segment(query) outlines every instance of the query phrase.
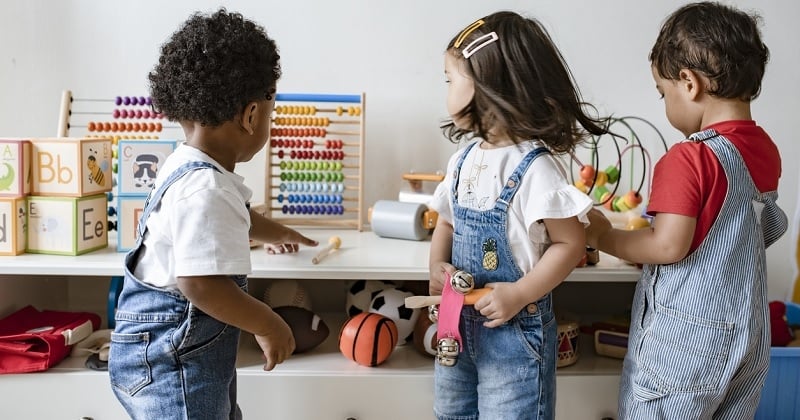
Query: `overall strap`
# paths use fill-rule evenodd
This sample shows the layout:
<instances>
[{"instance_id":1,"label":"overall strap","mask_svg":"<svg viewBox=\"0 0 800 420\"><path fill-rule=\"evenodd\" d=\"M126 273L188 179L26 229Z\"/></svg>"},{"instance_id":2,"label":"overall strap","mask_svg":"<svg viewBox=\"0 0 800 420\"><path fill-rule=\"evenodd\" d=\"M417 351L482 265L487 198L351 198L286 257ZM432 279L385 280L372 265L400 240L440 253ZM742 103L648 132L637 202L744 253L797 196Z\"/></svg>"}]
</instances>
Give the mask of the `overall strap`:
<instances>
[{"instance_id":1,"label":"overall strap","mask_svg":"<svg viewBox=\"0 0 800 420\"><path fill-rule=\"evenodd\" d=\"M175 182L189 172L200 169L212 169L221 172L217 167L210 163L201 161L194 161L186 163L170 174L168 178L157 190L152 190L146 199L143 212L140 218L137 230L137 242L133 249L137 249L143 240L146 229L146 223L152 211L158 207L163 196L169 187Z\"/></svg>"},{"instance_id":2,"label":"overall strap","mask_svg":"<svg viewBox=\"0 0 800 420\"><path fill-rule=\"evenodd\" d=\"M495 209L505 212L520 186L522 177L535 159L542 155L551 153L546 147L541 146L529 151L508 179L495 204Z\"/></svg>"},{"instance_id":3,"label":"overall strap","mask_svg":"<svg viewBox=\"0 0 800 420\"><path fill-rule=\"evenodd\" d=\"M453 198L453 202L457 204L458 188L459 180L461 168L466 157L470 151L478 142L473 142L465 147L464 152L460 155L458 160L456 163L453 175L453 180L451 188L451 195Z\"/></svg>"}]
</instances>

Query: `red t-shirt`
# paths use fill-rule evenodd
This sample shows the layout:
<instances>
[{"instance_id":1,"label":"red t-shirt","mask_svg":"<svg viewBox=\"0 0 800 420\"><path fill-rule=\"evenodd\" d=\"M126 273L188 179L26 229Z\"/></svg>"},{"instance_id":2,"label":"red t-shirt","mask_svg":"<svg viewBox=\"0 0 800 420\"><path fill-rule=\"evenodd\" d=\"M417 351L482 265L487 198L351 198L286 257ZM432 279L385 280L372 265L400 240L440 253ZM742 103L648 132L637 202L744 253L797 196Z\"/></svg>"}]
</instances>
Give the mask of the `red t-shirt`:
<instances>
[{"instance_id":1,"label":"red t-shirt","mask_svg":"<svg viewBox=\"0 0 800 420\"><path fill-rule=\"evenodd\" d=\"M728 182L723 169L712 150L703 143L687 141L673 145L665 155L655 165L649 202L647 208L648 214L666 213L677 214L697 218L697 224L690 251L697 249L710 230L720 211L725 198ZM704 129L714 129L734 145L741 155L757 188L762 192L777 190L779 178L781 174L781 160L777 147L765 131L750 120L722 122L709 126Z\"/></svg>"}]
</instances>

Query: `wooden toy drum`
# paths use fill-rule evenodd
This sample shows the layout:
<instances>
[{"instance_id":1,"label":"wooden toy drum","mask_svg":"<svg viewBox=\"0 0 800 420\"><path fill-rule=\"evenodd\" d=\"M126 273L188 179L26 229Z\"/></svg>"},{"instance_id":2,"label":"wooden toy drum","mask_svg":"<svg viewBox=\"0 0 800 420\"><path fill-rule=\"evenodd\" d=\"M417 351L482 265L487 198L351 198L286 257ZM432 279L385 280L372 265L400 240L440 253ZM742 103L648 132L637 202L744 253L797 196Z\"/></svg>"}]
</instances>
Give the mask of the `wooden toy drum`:
<instances>
[{"instance_id":1,"label":"wooden toy drum","mask_svg":"<svg viewBox=\"0 0 800 420\"><path fill-rule=\"evenodd\" d=\"M577 323L573 322L560 322L558 326L558 339L557 362L557 367L563 367L571 365L577 362L578 358L578 347L579 327Z\"/></svg>"}]
</instances>

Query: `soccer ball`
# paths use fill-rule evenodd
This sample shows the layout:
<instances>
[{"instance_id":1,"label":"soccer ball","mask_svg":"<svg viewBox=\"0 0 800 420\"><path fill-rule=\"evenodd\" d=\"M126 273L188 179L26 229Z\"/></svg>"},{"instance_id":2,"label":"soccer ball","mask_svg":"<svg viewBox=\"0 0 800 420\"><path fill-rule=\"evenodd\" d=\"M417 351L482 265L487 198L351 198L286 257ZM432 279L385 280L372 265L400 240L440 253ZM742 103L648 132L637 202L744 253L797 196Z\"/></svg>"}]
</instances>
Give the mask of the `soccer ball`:
<instances>
[{"instance_id":1,"label":"soccer ball","mask_svg":"<svg viewBox=\"0 0 800 420\"><path fill-rule=\"evenodd\" d=\"M370 305L369 312L381 314L393 320L396 325L398 332L398 345L405 344L412 340L414 327L421 311L417 308L407 308L404 302L405 298L413 295L414 293L395 288L390 288L379 292L372 301Z\"/></svg>"},{"instance_id":2,"label":"soccer ball","mask_svg":"<svg viewBox=\"0 0 800 420\"><path fill-rule=\"evenodd\" d=\"M350 285L347 292L345 310L348 316L351 317L363 312L368 312L370 304L376 295L381 291L386 289L395 287L393 283L380 280L357 280Z\"/></svg>"}]
</instances>

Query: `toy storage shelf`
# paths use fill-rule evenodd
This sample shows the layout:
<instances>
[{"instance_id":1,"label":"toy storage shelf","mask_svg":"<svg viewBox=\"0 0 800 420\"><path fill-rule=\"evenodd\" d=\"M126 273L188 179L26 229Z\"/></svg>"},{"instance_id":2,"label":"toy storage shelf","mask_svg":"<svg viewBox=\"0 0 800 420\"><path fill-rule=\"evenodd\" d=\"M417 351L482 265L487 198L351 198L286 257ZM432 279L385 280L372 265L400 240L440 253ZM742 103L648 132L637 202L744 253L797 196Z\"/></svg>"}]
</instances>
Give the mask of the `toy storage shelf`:
<instances>
[{"instance_id":1,"label":"toy storage shelf","mask_svg":"<svg viewBox=\"0 0 800 420\"><path fill-rule=\"evenodd\" d=\"M238 400L246 418L325 419L431 419L433 399L433 359L417 352L411 344L398 347L386 363L374 368L360 366L346 359L338 351L338 329L344 320L343 312L339 313L324 312L320 314L330 328L330 335L324 343L311 351L294 356L270 372L263 372L261 354L251 335L243 334L237 363L239 392ZM342 282L353 279L427 281L429 242L381 238L371 232L323 228L301 228L301 232L325 245L333 235L341 237L342 247L315 266L311 261L317 250L305 247L295 254L268 255L261 248L252 250L253 279L289 279ZM5 406L9 418L66 418L127 419L112 393L107 373L86 369L82 358L68 358L47 372L16 375L0 375L0 393L5 400L18 402ZM594 419L614 415L622 361L595 355L590 338L582 334L577 364L558 369L557 411L559 419L583 418ZM114 242L108 248L75 257L28 254L12 257L0 257L0 275L43 277L101 277L122 275L124 254L116 252ZM572 288L606 288L605 283L616 283L632 289L640 270L604 254L597 266L575 269L567 280ZM581 404L572 403L569 395L583 395ZM54 395L48 404L41 404L41 395ZM80 281L91 288L92 280ZM343 301L343 295L329 298Z\"/></svg>"}]
</instances>

